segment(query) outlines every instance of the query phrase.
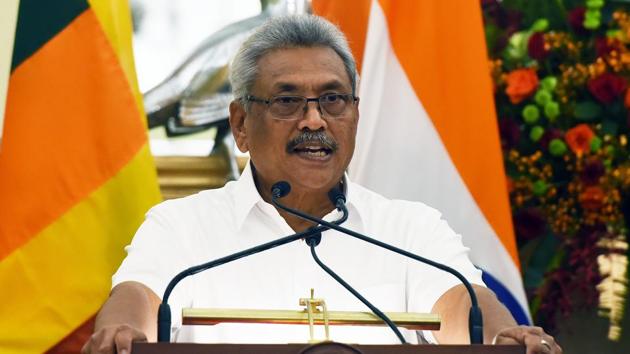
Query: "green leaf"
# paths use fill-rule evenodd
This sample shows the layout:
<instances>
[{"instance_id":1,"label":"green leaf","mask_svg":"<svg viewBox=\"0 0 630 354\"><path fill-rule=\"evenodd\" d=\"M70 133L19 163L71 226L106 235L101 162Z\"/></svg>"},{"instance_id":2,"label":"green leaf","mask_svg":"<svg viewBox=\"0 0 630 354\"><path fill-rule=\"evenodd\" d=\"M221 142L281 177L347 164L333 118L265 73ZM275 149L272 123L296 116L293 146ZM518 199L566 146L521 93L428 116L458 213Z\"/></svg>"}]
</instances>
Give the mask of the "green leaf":
<instances>
[{"instance_id":1,"label":"green leaf","mask_svg":"<svg viewBox=\"0 0 630 354\"><path fill-rule=\"evenodd\" d=\"M544 273L541 269L533 268L529 268L525 273L523 277L524 286L527 288L538 288L543 283L544 279Z\"/></svg>"},{"instance_id":2,"label":"green leaf","mask_svg":"<svg viewBox=\"0 0 630 354\"><path fill-rule=\"evenodd\" d=\"M549 270L553 270L557 267L554 263L560 253L559 248L560 243L556 237L551 232L547 232L544 236L537 240L532 240L522 247L519 251L527 255L526 261L524 263L524 279L525 287L530 288L538 288L544 281L544 276Z\"/></svg>"},{"instance_id":3,"label":"green leaf","mask_svg":"<svg viewBox=\"0 0 630 354\"><path fill-rule=\"evenodd\" d=\"M602 109L600 105L592 101L581 102L576 104L574 114L575 118L579 120L586 121L591 121L599 117L602 113Z\"/></svg>"},{"instance_id":4,"label":"green leaf","mask_svg":"<svg viewBox=\"0 0 630 354\"><path fill-rule=\"evenodd\" d=\"M500 30L497 26L491 23L489 23L485 25L485 31L486 41L488 48L488 50L491 55L494 54L494 53L496 46L497 41L500 36L501 35Z\"/></svg>"}]
</instances>

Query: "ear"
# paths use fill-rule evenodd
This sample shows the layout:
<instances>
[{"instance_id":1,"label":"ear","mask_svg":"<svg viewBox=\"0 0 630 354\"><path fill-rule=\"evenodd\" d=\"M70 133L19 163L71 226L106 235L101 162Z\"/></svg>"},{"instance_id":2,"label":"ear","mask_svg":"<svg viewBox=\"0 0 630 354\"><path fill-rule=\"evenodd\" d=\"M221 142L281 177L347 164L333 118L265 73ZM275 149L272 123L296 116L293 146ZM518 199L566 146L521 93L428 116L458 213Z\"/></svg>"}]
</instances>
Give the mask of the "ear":
<instances>
[{"instance_id":1,"label":"ear","mask_svg":"<svg viewBox=\"0 0 630 354\"><path fill-rule=\"evenodd\" d=\"M248 146L247 137L247 133L245 125L245 120L247 116L247 113L244 106L238 101L235 100L230 103L229 110L230 115L229 118L230 127L237 146L241 152L245 153L249 150Z\"/></svg>"}]
</instances>

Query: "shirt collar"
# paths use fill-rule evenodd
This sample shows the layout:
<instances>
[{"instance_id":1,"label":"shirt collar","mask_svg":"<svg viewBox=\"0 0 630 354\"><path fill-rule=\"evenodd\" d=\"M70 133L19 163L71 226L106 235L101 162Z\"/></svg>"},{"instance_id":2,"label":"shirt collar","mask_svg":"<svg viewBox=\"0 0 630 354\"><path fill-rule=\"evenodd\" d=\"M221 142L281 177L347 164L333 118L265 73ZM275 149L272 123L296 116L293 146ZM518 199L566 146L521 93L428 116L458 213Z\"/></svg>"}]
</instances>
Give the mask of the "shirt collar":
<instances>
[{"instance_id":1,"label":"shirt collar","mask_svg":"<svg viewBox=\"0 0 630 354\"><path fill-rule=\"evenodd\" d=\"M232 183L234 188L236 225L239 230L257 203L266 203L259 193L254 181L254 177L251 162L249 161L238 180ZM346 172L343 178L343 191L346 197L349 213L358 213L354 216L361 216L360 208L357 207L356 202L352 197L353 195L352 191L353 189L352 183L349 179ZM328 215L336 214L336 210L334 210Z\"/></svg>"},{"instance_id":2,"label":"shirt collar","mask_svg":"<svg viewBox=\"0 0 630 354\"><path fill-rule=\"evenodd\" d=\"M247 216L248 216L254 206L259 202L264 202L257 189L254 182L253 173L251 166L251 162L247 162L246 166L238 180L234 182L233 189L234 187L235 205L235 212L237 228L240 229Z\"/></svg>"}]
</instances>

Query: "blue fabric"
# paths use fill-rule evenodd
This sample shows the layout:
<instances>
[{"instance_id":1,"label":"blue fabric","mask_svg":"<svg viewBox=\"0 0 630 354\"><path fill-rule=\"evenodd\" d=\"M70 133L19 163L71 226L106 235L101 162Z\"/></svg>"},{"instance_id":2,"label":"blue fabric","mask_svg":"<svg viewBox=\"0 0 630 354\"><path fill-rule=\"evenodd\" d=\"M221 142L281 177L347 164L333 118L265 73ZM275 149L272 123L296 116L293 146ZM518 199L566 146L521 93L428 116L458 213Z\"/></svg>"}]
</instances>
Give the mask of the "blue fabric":
<instances>
[{"instance_id":1,"label":"blue fabric","mask_svg":"<svg viewBox=\"0 0 630 354\"><path fill-rule=\"evenodd\" d=\"M508 289L489 273L482 269L482 278L485 284L495 293L497 297L509 310L516 321L520 325L531 325L528 317L525 311Z\"/></svg>"}]
</instances>

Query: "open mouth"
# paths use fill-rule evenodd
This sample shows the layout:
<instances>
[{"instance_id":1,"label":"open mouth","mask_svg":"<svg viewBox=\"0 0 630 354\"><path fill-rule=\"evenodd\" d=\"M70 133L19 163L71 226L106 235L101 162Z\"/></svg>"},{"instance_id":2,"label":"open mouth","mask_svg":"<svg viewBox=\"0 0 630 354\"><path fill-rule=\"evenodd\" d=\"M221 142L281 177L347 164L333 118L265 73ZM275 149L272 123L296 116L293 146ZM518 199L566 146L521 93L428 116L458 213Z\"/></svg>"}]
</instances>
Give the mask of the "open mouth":
<instances>
[{"instance_id":1,"label":"open mouth","mask_svg":"<svg viewBox=\"0 0 630 354\"><path fill-rule=\"evenodd\" d=\"M298 146L294 148L292 152L300 156L311 158L324 158L332 154L333 150L328 147L320 145L308 145L306 146Z\"/></svg>"},{"instance_id":2,"label":"open mouth","mask_svg":"<svg viewBox=\"0 0 630 354\"><path fill-rule=\"evenodd\" d=\"M298 136L290 140L287 144L286 149L287 153L296 155L302 158L317 161L325 161L337 150L338 146L335 140L320 130L318 131L311 131L307 130L301 132Z\"/></svg>"}]
</instances>

